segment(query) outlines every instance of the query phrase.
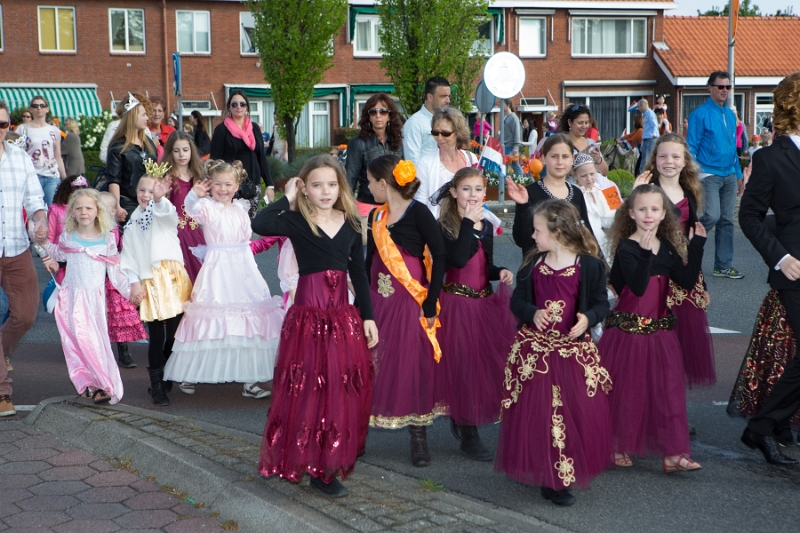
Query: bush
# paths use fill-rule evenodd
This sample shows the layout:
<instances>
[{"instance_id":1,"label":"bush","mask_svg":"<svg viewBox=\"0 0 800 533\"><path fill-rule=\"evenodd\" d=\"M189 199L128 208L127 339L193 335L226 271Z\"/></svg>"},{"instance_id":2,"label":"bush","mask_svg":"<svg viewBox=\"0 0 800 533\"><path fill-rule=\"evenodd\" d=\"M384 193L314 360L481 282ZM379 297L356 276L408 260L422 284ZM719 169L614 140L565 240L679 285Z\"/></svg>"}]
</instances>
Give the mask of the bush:
<instances>
[{"instance_id":1,"label":"bush","mask_svg":"<svg viewBox=\"0 0 800 533\"><path fill-rule=\"evenodd\" d=\"M100 115L91 117L82 115L78 116L77 119L80 129L81 147L84 151L91 150L98 150L103 137L106 131L108 124L112 121L113 117L110 111L104 110Z\"/></svg>"},{"instance_id":2,"label":"bush","mask_svg":"<svg viewBox=\"0 0 800 533\"><path fill-rule=\"evenodd\" d=\"M332 145L337 146L343 144L348 144L351 139L357 136L360 130L357 128L335 128L332 133L331 140Z\"/></svg>"},{"instance_id":3,"label":"bush","mask_svg":"<svg viewBox=\"0 0 800 533\"><path fill-rule=\"evenodd\" d=\"M274 157L268 156L266 158L270 171L273 181L277 187L279 182L286 178L287 163Z\"/></svg>"},{"instance_id":4,"label":"bush","mask_svg":"<svg viewBox=\"0 0 800 533\"><path fill-rule=\"evenodd\" d=\"M624 198L628 196L632 190L635 179L634 175L627 171L622 169L617 169L609 172L608 179L615 183L619 187L621 195Z\"/></svg>"},{"instance_id":5,"label":"bush","mask_svg":"<svg viewBox=\"0 0 800 533\"><path fill-rule=\"evenodd\" d=\"M285 177L293 177L298 176L303 165L309 160L314 157L322 154L326 155L330 153L330 148L326 147L318 147L316 148L301 148L297 149L295 160L289 163L287 166Z\"/></svg>"}]
</instances>

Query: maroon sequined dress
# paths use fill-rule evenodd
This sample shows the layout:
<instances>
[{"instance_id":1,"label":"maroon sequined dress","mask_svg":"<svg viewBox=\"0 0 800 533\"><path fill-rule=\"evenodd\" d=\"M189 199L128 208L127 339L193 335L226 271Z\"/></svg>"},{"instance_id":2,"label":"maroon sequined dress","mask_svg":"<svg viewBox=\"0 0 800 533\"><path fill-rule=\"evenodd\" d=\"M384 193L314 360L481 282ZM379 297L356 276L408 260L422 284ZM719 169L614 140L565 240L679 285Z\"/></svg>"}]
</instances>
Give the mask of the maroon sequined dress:
<instances>
[{"instance_id":1,"label":"maroon sequined dress","mask_svg":"<svg viewBox=\"0 0 800 533\"><path fill-rule=\"evenodd\" d=\"M533 324L525 324L515 336L505 370L502 422L494 469L507 473L508 477L522 483L561 490L577 485L586 486L613 462L613 438L607 393L612 385L608 374L601 364L598 350L588 334L579 340L568 339L567 335L575 323L580 293L580 264L555 271L542 261L533 268L534 303L538 309L549 309L553 321L546 331L538 332Z\"/></svg>"},{"instance_id":2,"label":"maroon sequined dress","mask_svg":"<svg viewBox=\"0 0 800 533\"><path fill-rule=\"evenodd\" d=\"M193 187L193 181L186 181L173 177L171 183L170 200L176 207L178 214L178 236L184 261L184 267L193 285L202 265L199 259L192 253L191 248L206 244L201 225L187 215L184 203L186 197Z\"/></svg>"},{"instance_id":3,"label":"maroon sequined dress","mask_svg":"<svg viewBox=\"0 0 800 533\"><path fill-rule=\"evenodd\" d=\"M339 474L344 479L352 472L358 454L364 450L372 403L373 363L363 331L363 323L356 308L348 303L347 272L329 270L299 277L294 304L290 307L283 324L273 383L273 397L262 443L259 471L264 476L278 475L298 483L306 472L329 483Z\"/></svg>"},{"instance_id":4,"label":"maroon sequined dress","mask_svg":"<svg viewBox=\"0 0 800 533\"><path fill-rule=\"evenodd\" d=\"M686 381L688 386L708 386L716 383L715 361L713 343L706 311L707 306L704 296L705 291L703 278L701 273L693 289L689 292L670 281L668 304L676 318L676 325L675 330L681 346ZM685 232L687 222L689 218L689 200L685 198L675 206L681 211L680 222Z\"/></svg>"},{"instance_id":5,"label":"maroon sequined dress","mask_svg":"<svg viewBox=\"0 0 800 533\"><path fill-rule=\"evenodd\" d=\"M122 296L114 287L107 276L105 282L105 290L109 338L110 342L132 342L148 338L137 309L130 301ZM120 252L122 248L119 228L115 226L113 233Z\"/></svg>"},{"instance_id":6,"label":"maroon sequined dress","mask_svg":"<svg viewBox=\"0 0 800 533\"><path fill-rule=\"evenodd\" d=\"M497 422L500 416L503 376L508 350L516 332L516 320L510 310L510 292L507 285L500 283L497 293L493 293L489 278L487 257L479 240L478 249L463 268L452 268L446 272L444 288L440 296L441 307L440 320L442 325L437 334L442 352L442 358L435 368L436 399L448 407L451 418L459 425L479 425Z\"/></svg>"}]
</instances>

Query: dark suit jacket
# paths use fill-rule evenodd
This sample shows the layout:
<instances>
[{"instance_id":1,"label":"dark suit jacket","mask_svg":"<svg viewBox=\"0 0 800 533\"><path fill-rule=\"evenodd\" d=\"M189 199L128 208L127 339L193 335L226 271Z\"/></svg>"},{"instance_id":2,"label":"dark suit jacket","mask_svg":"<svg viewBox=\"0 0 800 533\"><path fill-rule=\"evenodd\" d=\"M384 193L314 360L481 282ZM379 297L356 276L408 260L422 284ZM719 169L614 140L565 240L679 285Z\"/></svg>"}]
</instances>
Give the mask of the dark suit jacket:
<instances>
[{"instance_id":1,"label":"dark suit jacket","mask_svg":"<svg viewBox=\"0 0 800 533\"><path fill-rule=\"evenodd\" d=\"M771 146L760 149L753 154L753 170L740 204L739 217L740 226L743 232L760 254L769 267L769 283L773 289L800 290L800 280L791 281L782 272L773 270L777 263L787 254L800 259L800 150L788 136L778 136ZM770 208L775 215L775 225L773 230L767 223L765 217Z\"/></svg>"}]
</instances>

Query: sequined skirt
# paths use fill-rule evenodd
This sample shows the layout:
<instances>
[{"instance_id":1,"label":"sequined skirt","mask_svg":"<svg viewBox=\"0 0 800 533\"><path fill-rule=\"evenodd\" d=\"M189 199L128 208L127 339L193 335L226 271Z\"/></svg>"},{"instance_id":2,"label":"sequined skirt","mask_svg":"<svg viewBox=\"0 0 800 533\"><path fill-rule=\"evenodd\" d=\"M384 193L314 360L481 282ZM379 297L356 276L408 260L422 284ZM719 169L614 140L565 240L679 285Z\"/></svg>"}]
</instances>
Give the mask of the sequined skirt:
<instances>
[{"instance_id":1,"label":"sequined skirt","mask_svg":"<svg viewBox=\"0 0 800 533\"><path fill-rule=\"evenodd\" d=\"M172 318L183 313L183 304L191 299L192 284L182 264L173 260L162 261L158 268L153 268L153 278L142 280L141 284L147 294L140 304L139 311L142 322L150 322Z\"/></svg>"},{"instance_id":2,"label":"sequined skirt","mask_svg":"<svg viewBox=\"0 0 800 533\"><path fill-rule=\"evenodd\" d=\"M148 337L136 307L127 299L122 296L113 286L113 285L107 277L105 281L106 297L106 305L108 320L108 328L109 338L111 342L133 342L142 339L147 339Z\"/></svg>"}]
</instances>

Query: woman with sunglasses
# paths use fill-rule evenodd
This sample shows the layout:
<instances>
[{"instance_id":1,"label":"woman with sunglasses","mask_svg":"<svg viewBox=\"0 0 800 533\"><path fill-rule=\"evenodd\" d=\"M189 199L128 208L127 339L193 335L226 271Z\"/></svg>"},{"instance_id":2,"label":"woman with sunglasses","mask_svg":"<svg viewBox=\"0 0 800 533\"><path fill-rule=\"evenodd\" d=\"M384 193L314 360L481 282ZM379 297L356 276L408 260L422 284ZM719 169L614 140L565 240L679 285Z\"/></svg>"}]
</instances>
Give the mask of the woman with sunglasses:
<instances>
[{"instance_id":1,"label":"woman with sunglasses","mask_svg":"<svg viewBox=\"0 0 800 533\"><path fill-rule=\"evenodd\" d=\"M145 161L149 159L158 160L158 153L155 145L147 133L149 112L151 104L148 98L141 94L130 94L122 101L124 109L119 124L108 148L106 174L108 176L109 190L117 199L119 207L116 214L118 222L126 222L138 205L136 188L139 180L145 173Z\"/></svg>"},{"instance_id":2,"label":"woman with sunglasses","mask_svg":"<svg viewBox=\"0 0 800 533\"><path fill-rule=\"evenodd\" d=\"M270 203L274 198L274 187L269 167L264 153L262 131L258 125L249 118L249 102L243 91L235 90L230 93L227 103L228 114L224 121L215 128L211 143L210 156L212 160L221 159L231 164L236 160L240 161L247 175L247 179L241 182L236 197L250 201L251 206L249 212L251 219L255 216L261 196L261 184L262 178L267 188L266 195Z\"/></svg>"},{"instance_id":3,"label":"woman with sunglasses","mask_svg":"<svg viewBox=\"0 0 800 533\"><path fill-rule=\"evenodd\" d=\"M577 152L587 153L593 158L597 171L604 176L608 176L609 168L600 151L600 145L585 136L591 127L592 123L592 117L590 109L586 106L582 105L572 105L566 109L561 118L559 126L559 132L566 133L570 138Z\"/></svg>"},{"instance_id":4,"label":"woman with sunglasses","mask_svg":"<svg viewBox=\"0 0 800 533\"><path fill-rule=\"evenodd\" d=\"M467 122L462 113L453 107L445 106L437 109L434 113L432 120L431 134L436 142L438 149L420 159L417 170L421 185L417 191L414 198L425 205L438 220L439 215L438 192L440 188L452 180L456 172L462 168L471 167L477 164L477 156L464 149L469 146L470 134Z\"/></svg>"},{"instance_id":5,"label":"woman with sunglasses","mask_svg":"<svg viewBox=\"0 0 800 533\"><path fill-rule=\"evenodd\" d=\"M28 110L26 110L22 112L21 117L21 125L24 125L30 123L33 119L31 112Z\"/></svg>"},{"instance_id":6,"label":"woman with sunglasses","mask_svg":"<svg viewBox=\"0 0 800 533\"><path fill-rule=\"evenodd\" d=\"M377 204L372 194L368 189L367 166L372 160L384 155L395 155L403 160L403 122L394 102L388 94L382 93L376 93L367 100L362 109L361 117L358 122L359 132L348 144L346 164L346 170L348 181L359 205L362 216L366 216L371 208Z\"/></svg>"},{"instance_id":7,"label":"woman with sunglasses","mask_svg":"<svg viewBox=\"0 0 800 533\"><path fill-rule=\"evenodd\" d=\"M43 190L45 202L50 206L56 189L62 180L67 177L61 154L61 133L58 128L47 123L46 118L50 107L44 97L38 95L33 97L30 103L30 112L33 120L17 128L16 133L27 136L24 147L31 159Z\"/></svg>"}]
</instances>

